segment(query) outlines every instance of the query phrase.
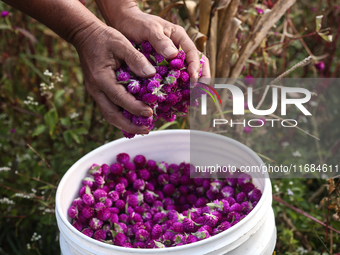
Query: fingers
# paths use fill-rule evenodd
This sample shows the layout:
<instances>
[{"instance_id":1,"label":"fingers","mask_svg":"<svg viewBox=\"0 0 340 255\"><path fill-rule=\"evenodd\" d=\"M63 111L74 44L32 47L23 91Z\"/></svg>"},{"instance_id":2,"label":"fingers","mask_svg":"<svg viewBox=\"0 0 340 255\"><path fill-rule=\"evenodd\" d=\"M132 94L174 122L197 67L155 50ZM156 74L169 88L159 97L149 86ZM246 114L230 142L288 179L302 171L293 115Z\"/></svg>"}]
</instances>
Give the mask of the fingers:
<instances>
[{"instance_id":1,"label":"fingers","mask_svg":"<svg viewBox=\"0 0 340 255\"><path fill-rule=\"evenodd\" d=\"M109 123L129 133L136 134L148 134L149 132L148 128L145 126L138 126L132 123L132 121L124 117L123 112L119 111L119 107L113 103L112 102L103 92L99 92L94 95L92 95L94 99L97 103L102 114L105 120Z\"/></svg>"},{"instance_id":2,"label":"fingers","mask_svg":"<svg viewBox=\"0 0 340 255\"><path fill-rule=\"evenodd\" d=\"M113 71L111 72L103 72L99 77L98 84L100 84L100 88L111 101L114 104L119 106L125 109L131 113L138 116L151 117L153 113L152 109L141 101L136 99L133 95L126 91L123 85L117 83L115 75Z\"/></svg>"},{"instance_id":3,"label":"fingers","mask_svg":"<svg viewBox=\"0 0 340 255\"><path fill-rule=\"evenodd\" d=\"M143 77L148 77L153 76L156 72L155 68L152 65L142 53L135 49L131 43L123 36L122 36L118 39L120 40L116 52L117 57L125 61L133 73L134 73L138 76Z\"/></svg>"},{"instance_id":4,"label":"fingers","mask_svg":"<svg viewBox=\"0 0 340 255\"><path fill-rule=\"evenodd\" d=\"M211 78L210 69L209 59L203 54L203 57L205 62L203 66L201 78Z\"/></svg>"},{"instance_id":5,"label":"fingers","mask_svg":"<svg viewBox=\"0 0 340 255\"><path fill-rule=\"evenodd\" d=\"M184 51L186 54L186 61L188 65L188 72L190 77L193 78L198 78L199 73L200 69L199 55L195 45L191 39L188 36L186 32L183 28L179 26L175 26L175 30L173 31L171 35L171 39L176 45L181 46Z\"/></svg>"},{"instance_id":6,"label":"fingers","mask_svg":"<svg viewBox=\"0 0 340 255\"><path fill-rule=\"evenodd\" d=\"M152 46L153 46L157 53L161 54L164 57L168 59L172 59L176 57L178 53L178 50L170 38L169 38L172 33L172 29L171 27L165 28L161 27L157 27L154 29L150 29L149 32L148 40Z\"/></svg>"}]
</instances>

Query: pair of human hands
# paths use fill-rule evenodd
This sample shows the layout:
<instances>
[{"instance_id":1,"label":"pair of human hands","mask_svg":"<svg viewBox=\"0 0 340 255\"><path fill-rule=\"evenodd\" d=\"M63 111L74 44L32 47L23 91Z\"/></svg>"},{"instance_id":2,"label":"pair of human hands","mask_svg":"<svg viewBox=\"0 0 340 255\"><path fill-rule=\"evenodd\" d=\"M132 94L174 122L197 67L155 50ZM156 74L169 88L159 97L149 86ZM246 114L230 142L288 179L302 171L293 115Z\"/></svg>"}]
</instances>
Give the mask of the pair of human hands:
<instances>
[{"instance_id":1,"label":"pair of human hands","mask_svg":"<svg viewBox=\"0 0 340 255\"><path fill-rule=\"evenodd\" d=\"M141 101L134 98L131 94L127 92L123 85L117 83L115 72L121 65L124 61L128 65L132 72L141 77L150 77L154 75L156 71L155 69L142 53L135 49L129 40L139 44L143 41L149 41L156 51L164 57L170 59L176 57L178 51L176 47L180 45L185 52L187 57L186 60L188 64L188 72L191 78L197 78L200 70L199 52L182 27L171 23L159 17L143 13L136 5L136 8L130 8L127 15L120 15L119 20L113 24L115 29L109 26L95 24L87 29L86 33L82 33L82 36L78 38L74 44L78 52L84 75L85 85L90 94L96 102L105 120L109 123L129 133L138 134L148 134L150 130L144 126L137 126L123 116L121 107L135 115L150 117L153 113L152 109ZM202 77L206 78L210 78L209 63L205 57L205 64L202 73Z\"/></svg>"}]
</instances>

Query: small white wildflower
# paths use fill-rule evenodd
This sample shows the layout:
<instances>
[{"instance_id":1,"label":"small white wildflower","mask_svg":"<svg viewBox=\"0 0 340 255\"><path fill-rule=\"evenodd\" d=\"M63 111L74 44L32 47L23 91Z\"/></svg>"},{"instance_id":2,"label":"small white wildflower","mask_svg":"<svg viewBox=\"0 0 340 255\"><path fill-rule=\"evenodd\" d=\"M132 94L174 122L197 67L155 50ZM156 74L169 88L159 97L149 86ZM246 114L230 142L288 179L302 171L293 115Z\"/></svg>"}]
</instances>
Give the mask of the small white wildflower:
<instances>
[{"instance_id":1,"label":"small white wildflower","mask_svg":"<svg viewBox=\"0 0 340 255\"><path fill-rule=\"evenodd\" d=\"M0 114L0 119L5 119L7 116L7 114L3 113L4 114Z\"/></svg>"},{"instance_id":2,"label":"small white wildflower","mask_svg":"<svg viewBox=\"0 0 340 255\"><path fill-rule=\"evenodd\" d=\"M35 193L37 192L38 191L33 188L30 190L34 193Z\"/></svg>"},{"instance_id":3,"label":"small white wildflower","mask_svg":"<svg viewBox=\"0 0 340 255\"><path fill-rule=\"evenodd\" d=\"M9 171L12 169L9 167L0 167L0 172L3 171Z\"/></svg>"},{"instance_id":4,"label":"small white wildflower","mask_svg":"<svg viewBox=\"0 0 340 255\"><path fill-rule=\"evenodd\" d=\"M328 179L328 175L326 173L322 173L321 178L322 179L327 180Z\"/></svg>"},{"instance_id":5,"label":"small white wildflower","mask_svg":"<svg viewBox=\"0 0 340 255\"><path fill-rule=\"evenodd\" d=\"M302 247L301 246L297 248L299 249L295 250L300 254L306 254L308 251Z\"/></svg>"},{"instance_id":6,"label":"small white wildflower","mask_svg":"<svg viewBox=\"0 0 340 255\"><path fill-rule=\"evenodd\" d=\"M24 121L23 124L27 126L30 126L30 122L26 121Z\"/></svg>"},{"instance_id":7,"label":"small white wildflower","mask_svg":"<svg viewBox=\"0 0 340 255\"><path fill-rule=\"evenodd\" d=\"M315 208L318 209L319 207L319 205L317 204L315 204Z\"/></svg>"},{"instance_id":8,"label":"small white wildflower","mask_svg":"<svg viewBox=\"0 0 340 255\"><path fill-rule=\"evenodd\" d=\"M16 169L15 174L18 174L18 171Z\"/></svg>"},{"instance_id":9,"label":"small white wildflower","mask_svg":"<svg viewBox=\"0 0 340 255\"><path fill-rule=\"evenodd\" d=\"M31 101L33 101L33 97L29 96L27 96L27 99Z\"/></svg>"},{"instance_id":10,"label":"small white wildflower","mask_svg":"<svg viewBox=\"0 0 340 255\"><path fill-rule=\"evenodd\" d=\"M318 103L314 101L310 101L310 105L314 107L318 106Z\"/></svg>"},{"instance_id":11,"label":"small white wildflower","mask_svg":"<svg viewBox=\"0 0 340 255\"><path fill-rule=\"evenodd\" d=\"M279 192L279 188L275 183L274 187L276 192Z\"/></svg>"},{"instance_id":12,"label":"small white wildflower","mask_svg":"<svg viewBox=\"0 0 340 255\"><path fill-rule=\"evenodd\" d=\"M6 204L11 205L15 204L15 202L6 197L2 197L4 198L0 198L0 204Z\"/></svg>"},{"instance_id":13,"label":"small white wildflower","mask_svg":"<svg viewBox=\"0 0 340 255\"><path fill-rule=\"evenodd\" d=\"M289 142L285 142L287 141L281 143L282 147L286 148L287 147L289 146Z\"/></svg>"},{"instance_id":14,"label":"small white wildflower","mask_svg":"<svg viewBox=\"0 0 340 255\"><path fill-rule=\"evenodd\" d=\"M41 88L42 87L45 87L47 85L44 83L40 83Z\"/></svg>"},{"instance_id":15,"label":"small white wildflower","mask_svg":"<svg viewBox=\"0 0 340 255\"><path fill-rule=\"evenodd\" d=\"M287 189L287 193L289 196L293 196L294 195L293 191L289 188Z\"/></svg>"},{"instance_id":16,"label":"small white wildflower","mask_svg":"<svg viewBox=\"0 0 340 255\"><path fill-rule=\"evenodd\" d=\"M27 243L27 249L30 250L31 248L31 247L30 243Z\"/></svg>"},{"instance_id":17,"label":"small white wildflower","mask_svg":"<svg viewBox=\"0 0 340 255\"><path fill-rule=\"evenodd\" d=\"M293 185L293 182L291 181L288 183L291 185Z\"/></svg>"},{"instance_id":18,"label":"small white wildflower","mask_svg":"<svg viewBox=\"0 0 340 255\"><path fill-rule=\"evenodd\" d=\"M12 162L9 162L8 165L10 168L12 166Z\"/></svg>"},{"instance_id":19,"label":"small white wildflower","mask_svg":"<svg viewBox=\"0 0 340 255\"><path fill-rule=\"evenodd\" d=\"M44 73L45 76L47 76L51 77L53 74L54 73L50 72L47 68Z\"/></svg>"},{"instance_id":20,"label":"small white wildflower","mask_svg":"<svg viewBox=\"0 0 340 255\"><path fill-rule=\"evenodd\" d=\"M79 115L79 113L75 112L73 113L72 113L69 115L71 119L74 119L78 117Z\"/></svg>"},{"instance_id":21,"label":"small white wildflower","mask_svg":"<svg viewBox=\"0 0 340 255\"><path fill-rule=\"evenodd\" d=\"M294 152L291 154L295 157L301 157L302 155L298 150Z\"/></svg>"}]
</instances>

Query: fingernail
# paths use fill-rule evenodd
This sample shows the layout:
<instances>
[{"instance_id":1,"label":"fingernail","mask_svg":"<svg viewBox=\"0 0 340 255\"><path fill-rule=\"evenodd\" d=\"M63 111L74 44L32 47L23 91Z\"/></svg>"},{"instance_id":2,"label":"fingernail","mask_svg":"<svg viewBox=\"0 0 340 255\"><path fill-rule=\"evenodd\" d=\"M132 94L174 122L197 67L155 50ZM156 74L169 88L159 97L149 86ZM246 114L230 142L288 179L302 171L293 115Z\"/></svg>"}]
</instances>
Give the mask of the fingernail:
<instances>
[{"instance_id":1,"label":"fingernail","mask_svg":"<svg viewBox=\"0 0 340 255\"><path fill-rule=\"evenodd\" d=\"M145 66L142 70L144 74L148 76L151 75L155 74L156 72L155 68L150 64L147 64L149 65Z\"/></svg>"},{"instance_id":2,"label":"fingernail","mask_svg":"<svg viewBox=\"0 0 340 255\"><path fill-rule=\"evenodd\" d=\"M164 53L165 57L170 57L170 56L175 54L178 53L178 50L175 48L171 46L168 47L163 50L163 55Z\"/></svg>"},{"instance_id":3,"label":"fingernail","mask_svg":"<svg viewBox=\"0 0 340 255\"><path fill-rule=\"evenodd\" d=\"M151 110L144 110L141 112L141 116L147 117L151 117L153 113L152 112Z\"/></svg>"},{"instance_id":4,"label":"fingernail","mask_svg":"<svg viewBox=\"0 0 340 255\"><path fill-rule=\"evenodd\" d=\"M142 131L141 131L137 134L141 134L141 135L145 134L149 134L150 131L148 130L144 130Z\"/></svg>"}]
</instances>

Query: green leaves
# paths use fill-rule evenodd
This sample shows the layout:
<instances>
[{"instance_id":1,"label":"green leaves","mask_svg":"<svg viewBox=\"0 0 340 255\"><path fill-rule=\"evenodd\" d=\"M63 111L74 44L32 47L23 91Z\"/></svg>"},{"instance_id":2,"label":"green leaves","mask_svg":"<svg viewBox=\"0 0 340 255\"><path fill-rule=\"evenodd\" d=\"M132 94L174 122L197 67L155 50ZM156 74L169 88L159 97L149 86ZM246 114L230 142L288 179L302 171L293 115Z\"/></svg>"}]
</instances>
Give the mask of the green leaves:
<instances>
[{"instance_id":1,"label":"green leaves","mask_svg":"<svg viewBox=\"0 0 340 255\"><path fill-rule=\"evenodd\" d=\"M40 135L42 133L47 129L45 125L39 125L35 130L34 132L33 130L32 137L34 137Z\"/></svg>"},{"instance_id":2,"label":"green leaves","mask_svg":"<svg viewBox=\"0 0 340 255\"><path fill-rule=\"evenodd\" d=\"M57 113L55 109L50 109L44 116L44 118L46 123L49 127L49 132L50 136L52 136L55 129L56 125L58 121L58 117Z\"/></svg>"},{"instance_id":3,"label":"green leaves","mask_svg":"<svg viewBox=\"0 0 340 255\"><path fill-rule=\"evenodd\" d=\"M72 138L76 143L80 144L81 143L80 138L81 135L88 134L88 131L84 128L77 128L79 129L68 130L63 133L63 136L65 141L68 146L70 146Z\"/></svg>"},{"instance_id":4,"label":"green leaves","mask_svg":"<svg viewBox=\"0 0 340 255\"><path fill-rule=\"evenodd\" d=\"M324 39L324 40L328 42L332 42L332 35L328 35L329 31L325 29L321 30L322 25L322 21L323 15L319 15L318 17L317 15L315 19L316 23L316 31L320 37Z\"/></svg>"}]
</instances>

